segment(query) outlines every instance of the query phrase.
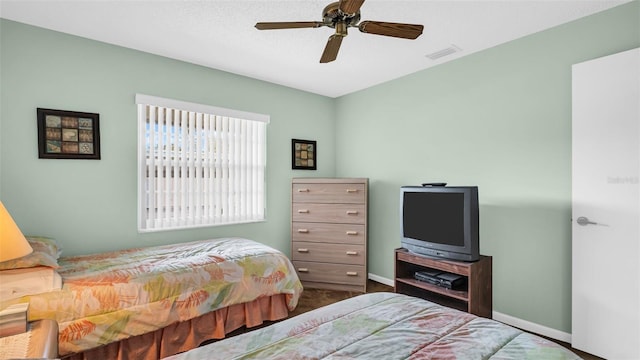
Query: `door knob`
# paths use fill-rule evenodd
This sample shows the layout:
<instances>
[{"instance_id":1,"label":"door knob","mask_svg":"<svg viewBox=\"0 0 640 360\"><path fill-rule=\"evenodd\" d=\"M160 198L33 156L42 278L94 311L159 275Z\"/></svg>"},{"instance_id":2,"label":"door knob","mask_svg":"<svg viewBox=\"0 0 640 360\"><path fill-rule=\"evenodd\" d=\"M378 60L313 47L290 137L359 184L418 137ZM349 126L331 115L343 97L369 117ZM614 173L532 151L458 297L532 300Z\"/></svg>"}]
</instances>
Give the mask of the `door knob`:
<instances>
[{"instance_id":1,"label":"door knob","mask_svg":"<svg viewBox=\"0 0 640 360\"><path fill-rule=\"evenodd\" d=\"M591 225L598 225L596 224L598 223L590 221L587 217L584 217L582 216L577 219L577 223L582 226Z\"/></svg>"}]
</instances>

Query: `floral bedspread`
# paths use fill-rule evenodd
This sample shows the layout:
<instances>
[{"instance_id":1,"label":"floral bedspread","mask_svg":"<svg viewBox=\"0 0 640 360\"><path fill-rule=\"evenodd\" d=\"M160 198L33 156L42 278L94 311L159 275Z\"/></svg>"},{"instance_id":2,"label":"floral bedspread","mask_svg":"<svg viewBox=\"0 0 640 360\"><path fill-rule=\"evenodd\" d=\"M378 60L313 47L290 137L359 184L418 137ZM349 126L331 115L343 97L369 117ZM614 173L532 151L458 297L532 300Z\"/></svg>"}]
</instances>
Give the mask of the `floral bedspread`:
<instances>
[{"instance_id":1,"label":"floral bedspread","mask_svg":"<svg viewBox=\"0 0 640 360\"><path fill-rule=\"evenodd\" d=\"M283 321L270 326L188 351L168 358L172 360L213 359L413 359L579 359L576 355L557 344L490 319L482 318L435 304L421 299L393 293L371 293L348 299Z\"/></svg>"},{"instance_id":2,"label":"floral bedspread","mask_svg":"<svg viewBox=\"0 0 640 360\"><path fill-rule=\"evenodd\" d=\"M179 321L189 320L205 313L231 305L252 301L260 297L286 293L288 309L293 310L297 304L302 288L293 266L284 254L272 248L251 240L239 238L225 238L161 246L140 248L82 256L60 258L58 271L64 281L62 290L20 298L19 302L30 301L29 320L56 319L59 325L59 350L61 355L84 350L155 330Z\"/></svg>"}]
</instances>

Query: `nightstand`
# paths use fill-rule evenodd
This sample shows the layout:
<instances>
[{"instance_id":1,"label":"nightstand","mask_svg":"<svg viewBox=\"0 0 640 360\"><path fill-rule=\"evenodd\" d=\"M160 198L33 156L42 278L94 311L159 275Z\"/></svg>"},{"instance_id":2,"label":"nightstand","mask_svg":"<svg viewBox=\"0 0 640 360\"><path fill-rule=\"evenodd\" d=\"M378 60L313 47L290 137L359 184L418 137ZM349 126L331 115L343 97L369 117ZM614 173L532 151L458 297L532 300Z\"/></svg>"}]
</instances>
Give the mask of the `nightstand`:
<instances>
[{"instance_id":1,"label":"nightstand","mask_svg":"<svg viewBox=\"0 0 640 360\"><path fill-rule=\"evenodd\" d=\"M29 325L28 332L30 332L31 336L27 345L26 354L26 359L54 359L58 357L58 326L57 321L46 319L30 322ZM3 359L7 357L5 353L7 350L0 348L0 359ZM21 334L10 336L8 338L21 336Z\"/></svg>"}]
</instances>

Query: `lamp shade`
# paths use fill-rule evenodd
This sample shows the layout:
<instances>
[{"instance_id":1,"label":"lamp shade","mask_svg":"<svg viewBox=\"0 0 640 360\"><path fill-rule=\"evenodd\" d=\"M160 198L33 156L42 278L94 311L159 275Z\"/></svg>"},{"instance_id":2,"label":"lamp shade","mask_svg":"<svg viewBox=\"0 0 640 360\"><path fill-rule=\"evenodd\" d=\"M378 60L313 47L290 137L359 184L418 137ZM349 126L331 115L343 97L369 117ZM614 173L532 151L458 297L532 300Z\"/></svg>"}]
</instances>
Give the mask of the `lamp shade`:
<instances>
[{"instance_id":1,"label":"lamp shade","mask_svg":"<svg viewBox=\"0 0 640 360\"><path fill-rule=\"evenodd\" d=\"M4 206L0 200L0 262L18 258L30 254L33 250L24 236Z\"/></svg>"}]
</instances>

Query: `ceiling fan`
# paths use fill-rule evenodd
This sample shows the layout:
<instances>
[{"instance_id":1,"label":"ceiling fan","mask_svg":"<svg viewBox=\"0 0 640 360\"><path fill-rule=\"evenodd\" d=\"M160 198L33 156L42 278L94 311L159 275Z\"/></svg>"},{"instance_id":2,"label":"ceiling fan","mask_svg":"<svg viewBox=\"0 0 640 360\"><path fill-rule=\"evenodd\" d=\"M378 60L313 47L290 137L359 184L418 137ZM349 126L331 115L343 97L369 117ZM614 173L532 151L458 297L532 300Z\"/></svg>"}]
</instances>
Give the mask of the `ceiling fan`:
<instances>
[{"instance_id":1,"label":"ceiling fan","mask_svg":"<svg viewBox=\"0 0 640 360\"><path fill-rule=\"evenodd\" d=\"M422 34L423 29L423 25L397 23L374 21L364 21L360 22L360 9L365 0L341 0L330 4L323 9L323 21L283 22L260 22L256 23L255 27L260 30L286 29L301 28L315 28L326 26L335 29L335 34L330 36L320 60L320 63L327 63L335 60L341 45L342 40L347 34L348 27L357 27L361 32L366 33L387 36L409 39L415 39Z\"/></svg>"}]
</instances>

